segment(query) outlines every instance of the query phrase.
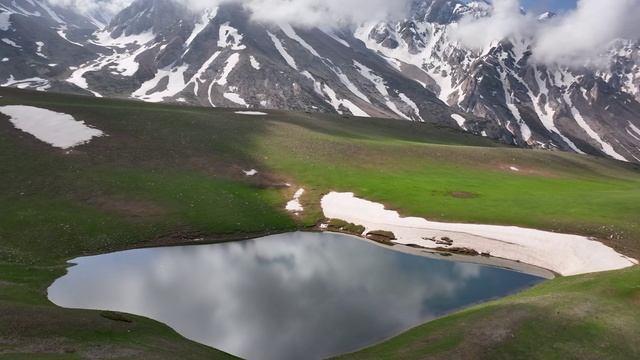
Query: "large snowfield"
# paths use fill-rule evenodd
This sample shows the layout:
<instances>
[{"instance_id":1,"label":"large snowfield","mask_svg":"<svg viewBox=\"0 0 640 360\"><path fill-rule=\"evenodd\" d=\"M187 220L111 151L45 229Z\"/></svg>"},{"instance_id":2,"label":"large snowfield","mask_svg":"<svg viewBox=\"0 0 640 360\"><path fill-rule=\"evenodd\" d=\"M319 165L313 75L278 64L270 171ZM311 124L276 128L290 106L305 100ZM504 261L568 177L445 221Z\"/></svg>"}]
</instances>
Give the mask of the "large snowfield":
<instances>
[{"instance_id":1,"label":"large snowfield","mask_svg":"<svg viewBox=\"0 0 640 360\"><path fill-rule=\"evenodd\" d=\"M366 231L381 230L392 231L397 239L398 244L413 244L432 249L443 247L470 248L482 253L488 253L495 257L518 261L550 270L565 276L620 269L636 265L637 261L618 253L611 248L599 242L583 236L550 232L511 226L486 225L436 222L416 217L401 217L398 212L385 209L384 205L355 197L354 193L343 193L331 192L323 197L321 204L325 216L354 223L365 227ZM437 244L429 239L447 237L453 240L453 245L449 246Z\"/></svg>"}]
</instances>

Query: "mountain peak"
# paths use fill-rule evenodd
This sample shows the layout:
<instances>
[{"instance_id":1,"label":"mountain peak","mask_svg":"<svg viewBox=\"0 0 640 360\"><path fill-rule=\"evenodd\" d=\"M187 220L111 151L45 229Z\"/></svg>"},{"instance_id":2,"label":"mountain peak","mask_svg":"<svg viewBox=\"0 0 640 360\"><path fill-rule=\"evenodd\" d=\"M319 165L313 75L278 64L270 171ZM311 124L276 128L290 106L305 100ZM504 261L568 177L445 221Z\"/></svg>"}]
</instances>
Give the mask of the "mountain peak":
<instances>
[{"instance_id":1,"label":"mountain peak","mask_svg":"<svg viewBox=\"0 0 640 360\"><path fill-rule=\"evenodd\" d=\"M194 16L187 8L172 0L136 0L120 12L111 20L107 29L111 34L115 38L122 36L138 35L144 32L151 31L154 33L159 33L181 21L186 19L191 20Z\"/></svg>"}]
</instances>

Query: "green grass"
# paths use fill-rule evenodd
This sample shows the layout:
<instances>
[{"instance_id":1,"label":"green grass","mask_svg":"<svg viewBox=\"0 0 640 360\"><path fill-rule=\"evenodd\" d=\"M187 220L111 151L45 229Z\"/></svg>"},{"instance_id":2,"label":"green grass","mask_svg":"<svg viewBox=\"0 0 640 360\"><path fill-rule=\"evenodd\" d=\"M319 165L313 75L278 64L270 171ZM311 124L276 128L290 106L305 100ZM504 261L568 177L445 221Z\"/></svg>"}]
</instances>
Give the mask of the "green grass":
<instances>
[{"instance_id":1,"label":"green grass","mask_svg":"<svg viewBox=\"0 0 640 360\"><path fill-rule=\"evenodd\" d=\"M132 323L102 316L100 312L60 309L47 301L45 292L50 283L65 272L66 261L75 257L143 246L181 243L201 238L215 242L312 226L322 218L319 202L322 194L332 190L347 191L380 202L405 214L442 220L517 225L596 236L623 253L640 258L640 166L573 154L516 149L451 129L402 121L282 112L263 117L236 115L231 110L195 108L0 89L0 104L32 105L68 113L109 134L69 153L55 149L16 129L0 114L0 352L0 357L86 358L98 350L111 349L122 358L212 358L227 355L186 340L161 324L131 315ZM554 350L569 357L584 357L584 346L603 358L638 353L634 343L624 347L623 340L637 335L640 320L629 324L631 303L638 305L636 291L625 287L630 282L638 284L638 269L577 278L554 280L521 295L464 311L411 331L357 356L423 358L429 355L447 357L469 351L468 342L486 323L511 335L472 345L478 354L488 357L534 357L546 327L563 340L539 353L551 357ZM589 307L591 295L605 316L593 317L567 312L562 319L553 313L576 303ZM301 200L306 210L300 218L286 213L283 207L298 187L307 189ZM258 169L259 175L247 178L241 170ZM596 339L609 338L600 345Z\"/></svg>"},{"instance_id":2,"label":"green grass","mask_svg":"<svg viewBox=\"0 0 640 360\"><path fill-rule=\"evenodd\" d=\"M287 134L284 129L275 133L278 142L271 137L259 145L256 151L267 155L269 164L275 172L296 173L296 179L317 194L328 190L351 191L362 197L381 202L405 215L418 215L438 220L517 225L557 231L575 232L610 240L609 244L620 250L639 256L640 225L637 220L640 213L640 182L633 165L628 166L567 154L503 148L488 148L388 142L383 139L375 140L326 139L305 129L299 129ZM289 154L281 144L289 142L297 150ZM472 193L473 197L458 197L451 195L457 192ZM295 146L299 138L305 138L304 146ZM520 173L509 170L510 166L519 167ZM349 154L338 158L337 154Z\"/></svg>"},{"instance_id":3,"label":"green grass","mask_svg":"<svg viewBox=\"0 0 640 360\"><path fill-rule=\"evenodd\" d=\"M555 279L513 296L476 306L412 329L401 335L356 353L344 355L339 358L348 359L449 358L523 359L637 359L640 355L640 345L637 341L640 335L638 306L640 306L640 268L634 268L620 271Z\"/></svg>"}]
</instances>

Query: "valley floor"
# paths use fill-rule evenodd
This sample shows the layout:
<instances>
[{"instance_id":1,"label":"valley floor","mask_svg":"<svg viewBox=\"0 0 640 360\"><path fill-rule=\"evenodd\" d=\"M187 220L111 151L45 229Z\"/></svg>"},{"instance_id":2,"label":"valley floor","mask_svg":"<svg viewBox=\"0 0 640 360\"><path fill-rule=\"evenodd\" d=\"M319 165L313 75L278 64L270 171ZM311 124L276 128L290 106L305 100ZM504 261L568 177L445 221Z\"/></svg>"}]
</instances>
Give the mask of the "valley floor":
<instances>
[{"instance_id":1,"label":"valley floor","mask_svg":"<svg viewBox=\"0 0 640 360\"><path fill-rule=\"evenodd\" d=\"M265 115L241 114L232 110L193 108L0 89L0 105L29 105L67 114L106 134L69 150L57 149L16 128L0 113L0 294L0 358L223 358L226 354L186 340L162 324L135 316L57 308L46 299L46 287L64 272L66 261L78 256L144 246L225 240L315 226L323 217L319 200L330 191L349 192L383 204L403 214L439 221L517 226L596 237L621 254L640 259L640 166L574 154L515 149L447 128L410 122L270 111ZM640 267L623 270L555 279L523 293L466 310L429 323L369 349L346 357L364 358L640 358L638 305L640 297ZM306 189L298 198L303 211L295 215L284 208L300 188Z\"/></svg>"}]
</instances>

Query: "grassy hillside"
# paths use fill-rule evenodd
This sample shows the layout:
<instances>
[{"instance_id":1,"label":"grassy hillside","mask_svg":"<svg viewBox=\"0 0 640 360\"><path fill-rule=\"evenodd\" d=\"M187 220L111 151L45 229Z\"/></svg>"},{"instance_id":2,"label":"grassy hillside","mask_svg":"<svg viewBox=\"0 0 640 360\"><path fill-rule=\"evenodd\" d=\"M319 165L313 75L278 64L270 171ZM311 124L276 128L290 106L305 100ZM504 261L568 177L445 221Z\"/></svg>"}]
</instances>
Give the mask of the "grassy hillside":
<instances>
[{"instance_id":1,"label":"grassy hillside","mask_svg":"<svg viewBox=\"0 0 640 360\"><path fill-rule=\"evenodd\" d=\"M0 113L0 356L14 358L17 353L65 358L83 358L118 350L123 358L174 358L184 353L199 359L226 355L183 339L159 323L132 316L120 322L108 313L59 309L46 300L45 288L64 271L65 261L78 256L141 246L179 243L196 239L220 241L299 228L315 224L320 219L319 196L331 190L352 191L371 200L383 202L405 214L443 220L520 225L596 236L623 253L640 258L640 166L572 154L514 149L451 129L400 121L272 111L268 116L241 116L229 110L182 107L0 89L0 106L11 104L32 105L70 114L109 134L68 152L55 149L18 130ZM461 316L477 316L477 327L485 322L476 313L496 318L507 316L512 304L559 296L567 279L558 279L524 294L438 321L441 334L455 334ZM576 301L582 301L592 294L616 292L615 284L632 283L639 287L638 269L585 278L597 285L575 288ZM306 212L299 219L283 210L287 201L299 186L307 190L302 200ZM433 336L431 324L397 338L422 342ZM637 333L640 325L625 327L607 323L597 330L608 334L612 326L630 336ZM612 298L605 312L629 305L637 296ZM451 355L465 344L448 339L440 349ZM506 355L532 350L519 342L503 348ZM542 335L533 331L513 333L524 342ZM567 336L582 337L593 329L579 326ZM417 346L411 357L421 357L434 349ZM393 345L382 344L390 358L398 354ZM241 170L258 169L258 175L248 178ZM551 311L562 304L551 302L541 307Z\"/></svg>"},{"instance_id":2,"label":"grassy hillside","mask_svg":"<svg viewBox=\"0 0 640 360\"><path fill-rule=\"evenodd\" d=\"M636 267L628 270L554 279L517 295L470 308L412 329L401 335L362 351L338 357L342 359L548 359L638 359L640 355L640 345L637 340L640 336L640 268Z\"/></svg>"}]
</instances>

